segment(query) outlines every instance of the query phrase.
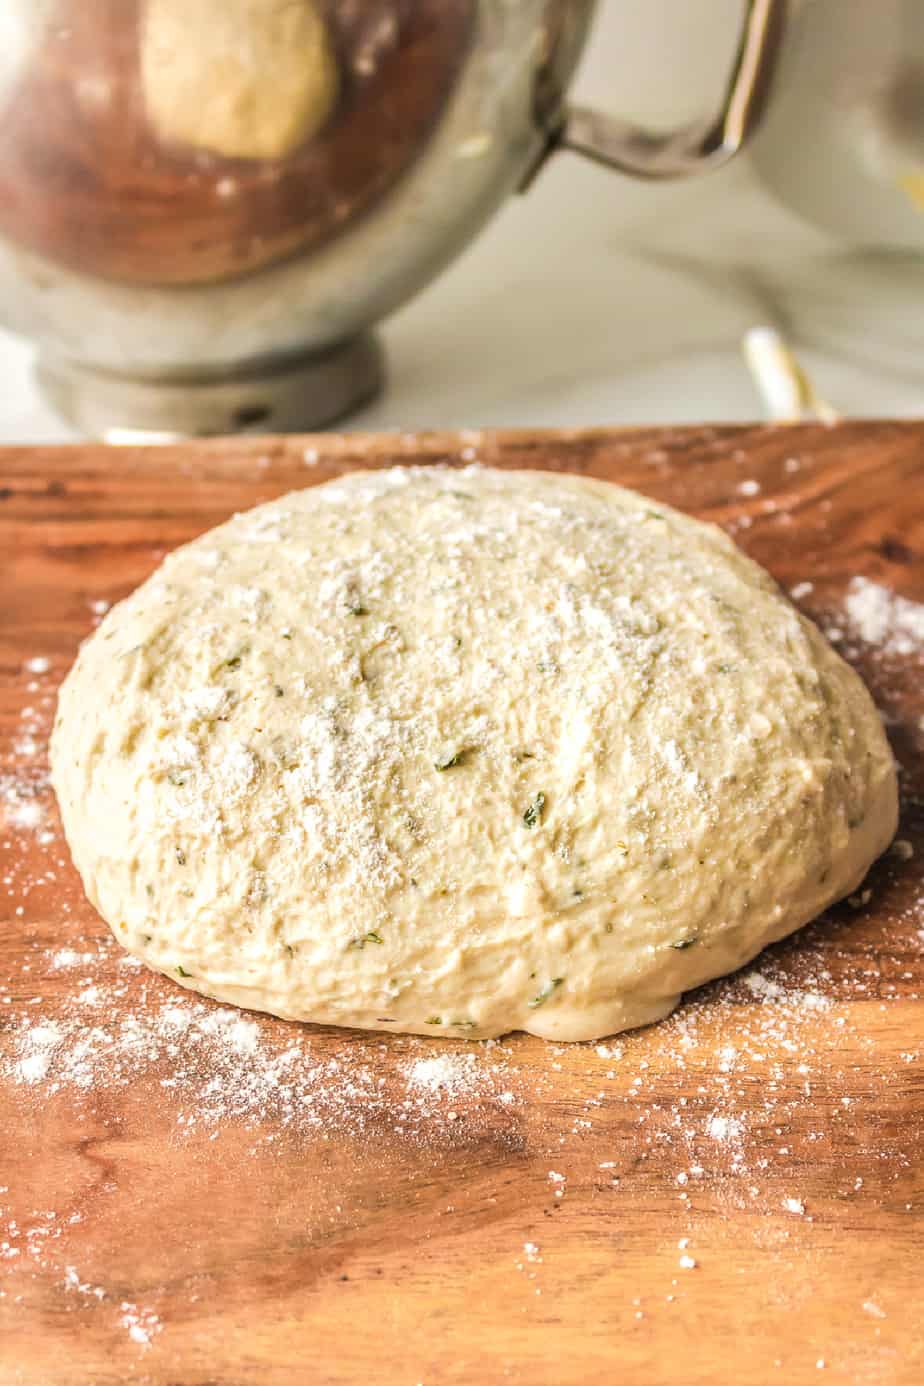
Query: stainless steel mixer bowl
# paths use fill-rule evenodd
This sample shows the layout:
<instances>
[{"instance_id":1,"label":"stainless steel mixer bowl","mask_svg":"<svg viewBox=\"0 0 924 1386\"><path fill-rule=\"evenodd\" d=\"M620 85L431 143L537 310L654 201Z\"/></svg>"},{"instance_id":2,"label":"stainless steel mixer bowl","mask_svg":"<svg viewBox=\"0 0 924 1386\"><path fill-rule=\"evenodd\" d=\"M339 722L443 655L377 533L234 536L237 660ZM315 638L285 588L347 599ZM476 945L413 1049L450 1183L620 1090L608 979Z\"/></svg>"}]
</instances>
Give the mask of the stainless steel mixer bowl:
<instances>
[{"instance_id":1,"label":"stainless steel mixer bowl","mask_svg":"<svg viewBox=\"0 0 924 1386\"><path fill-rule=\"evenodd\" d=\"M756 119L774 51L783 0L750 0L738 55L718 117L657 137L609 116L565 106L565 93L590 22L593 0L6 0L0 15L0 318L39 344L39 379L54 404L83 431L111 438L319 426L341 415L379 388L382 356L370 328L417 291L457 254L510 192L528 181L551 150L566 147L640 176L673 176L723 162L741 146Z\"/></svg>"}]
</instances>

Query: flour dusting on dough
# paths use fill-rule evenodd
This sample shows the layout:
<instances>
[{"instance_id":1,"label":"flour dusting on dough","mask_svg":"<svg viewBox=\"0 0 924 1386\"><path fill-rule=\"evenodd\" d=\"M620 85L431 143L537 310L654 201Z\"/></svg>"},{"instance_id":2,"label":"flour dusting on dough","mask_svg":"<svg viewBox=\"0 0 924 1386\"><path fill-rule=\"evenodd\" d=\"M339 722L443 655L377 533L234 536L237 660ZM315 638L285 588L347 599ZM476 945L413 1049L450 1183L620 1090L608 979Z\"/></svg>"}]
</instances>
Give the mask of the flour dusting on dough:
<instances>
[{"instance_id":1,"label":"flour dusting on dough","mask_svg":"<svg viewBox=\"0 0 924 1386\"><path fill-rule=\"evenodd\" d=\"M477 1040L521 1028L551 1039L598 1038L666 1016L684 991L738 966L857 886L894 831L896 789L892 756L865 688L766 576L723 535L643 496L582 477L464 467L408 467L348 475L244 513L169 556L148 582L107 614L62 687L52 758L65 829L92 900L127 948L188 988L239 1006L332 1024Z\"/></svg>"}]
</instances>

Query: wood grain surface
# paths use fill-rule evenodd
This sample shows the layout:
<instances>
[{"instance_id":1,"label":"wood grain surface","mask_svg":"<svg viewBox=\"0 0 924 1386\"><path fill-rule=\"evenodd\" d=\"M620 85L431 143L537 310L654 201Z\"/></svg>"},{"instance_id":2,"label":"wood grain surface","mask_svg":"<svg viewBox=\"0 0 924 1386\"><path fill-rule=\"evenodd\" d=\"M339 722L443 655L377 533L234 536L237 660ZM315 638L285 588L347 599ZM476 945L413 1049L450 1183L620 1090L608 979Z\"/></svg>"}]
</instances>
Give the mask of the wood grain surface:
<instances>
[{"instance_id":1,"label":"wood grain surface","mask_svg":"<svg viewBox=\"0 0 924 1386\"><path fill-rule=\"evenodd\" d=\"M213 442L160 450L5 449L0 466L0 1382L40 1386L321 1384L582 1386L586 1383L921 1383L924 1372L924 646L913 630L924 598L924 424L855 424L836 426L353 437ZM902 768L902 845L874 868L863 891L733 978L701 990L664 1024L598 1045L555 1046L521 1035L490 1045L334 1031L227 1013L124 961L79 891L48 790L45 748L56 687L100 611L146 577L165 551L246 506L361 465L476 460L508 466L559 467L620 481L725 526L837 640L873 689ZM863 643L844 601L858 575L879 584L889 623L885 641Z\"/></svg>"}]
</instances>

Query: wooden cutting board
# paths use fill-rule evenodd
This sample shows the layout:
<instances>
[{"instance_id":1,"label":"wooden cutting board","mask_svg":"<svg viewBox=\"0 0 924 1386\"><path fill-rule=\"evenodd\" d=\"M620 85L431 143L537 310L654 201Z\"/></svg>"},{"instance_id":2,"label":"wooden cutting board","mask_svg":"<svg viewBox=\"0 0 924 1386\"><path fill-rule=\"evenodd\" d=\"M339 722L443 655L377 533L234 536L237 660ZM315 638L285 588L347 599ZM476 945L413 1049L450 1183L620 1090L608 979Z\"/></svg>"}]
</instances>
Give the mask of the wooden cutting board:
<instances>
[{"instance_id":1,"label":"wooden cutting board","mask_svg":"<svg viewBox=\"0 0 924 1386\"><path fill-rule=\"evenodd\" d=\"M838 426L355 437L217 442L157 450L7 449L0 458L0 1383L101 1386L133 1380L173 1386L316 1383L442 1386L788 1382L921 1383L924 1372L924 613L924 538L924 424L854 424ZM667 1023L599 1045L554 1046L520 1035L490 1046L319 1029L225 1011L125 962L79 892L47 784L46 744L55 688L102 609L145 578L166 550L249 505L358 466L471 461L573 470L623 482L725 526L836 637L872 687L903 769L902 846L874 869L864 890L733 979L702 989Z\"/></svg>"}]
</instances>

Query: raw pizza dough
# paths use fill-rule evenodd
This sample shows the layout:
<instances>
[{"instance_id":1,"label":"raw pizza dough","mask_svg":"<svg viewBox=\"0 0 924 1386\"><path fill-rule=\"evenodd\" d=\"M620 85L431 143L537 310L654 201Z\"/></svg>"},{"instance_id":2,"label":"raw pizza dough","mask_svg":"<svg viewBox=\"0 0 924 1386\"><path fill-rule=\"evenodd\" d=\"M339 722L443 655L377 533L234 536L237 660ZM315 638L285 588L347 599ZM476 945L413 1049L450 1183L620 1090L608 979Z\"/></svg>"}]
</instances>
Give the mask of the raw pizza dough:
<instances>
[{"instance_id":1,"label":"raw pizza dough","mask_svg":"<svg viewBox=\"0 0 924 1386\"><path fill-rule=\"evenodd\" d=\"M666 1016L685 990L733 969L855 888L895 832L897 809L895 768L875 708L858 677L722 532L611 484L558 474L430 467L355 474L248 511L171 555L137 592L113 609L86 644L62 688L52 747L54 780L69 841L89 897L128 950L195 991L281 1016L341 1025L477 1038L521 1028L554 1040L587 1040Z\"/></svg>"},{"instance_id":2,"label":"raw pizza dough","mask_svg":"<svg viewBox=\"0 0 924 1386\"><path fill-rule=\"evenodd\" d=\"M282 158L319 131L334 107L339 87L338 68L325 22L313 0L146 0L141 47L141 74L146 111L160 137L233 159Z\"/></svg>"}]
</instances>

